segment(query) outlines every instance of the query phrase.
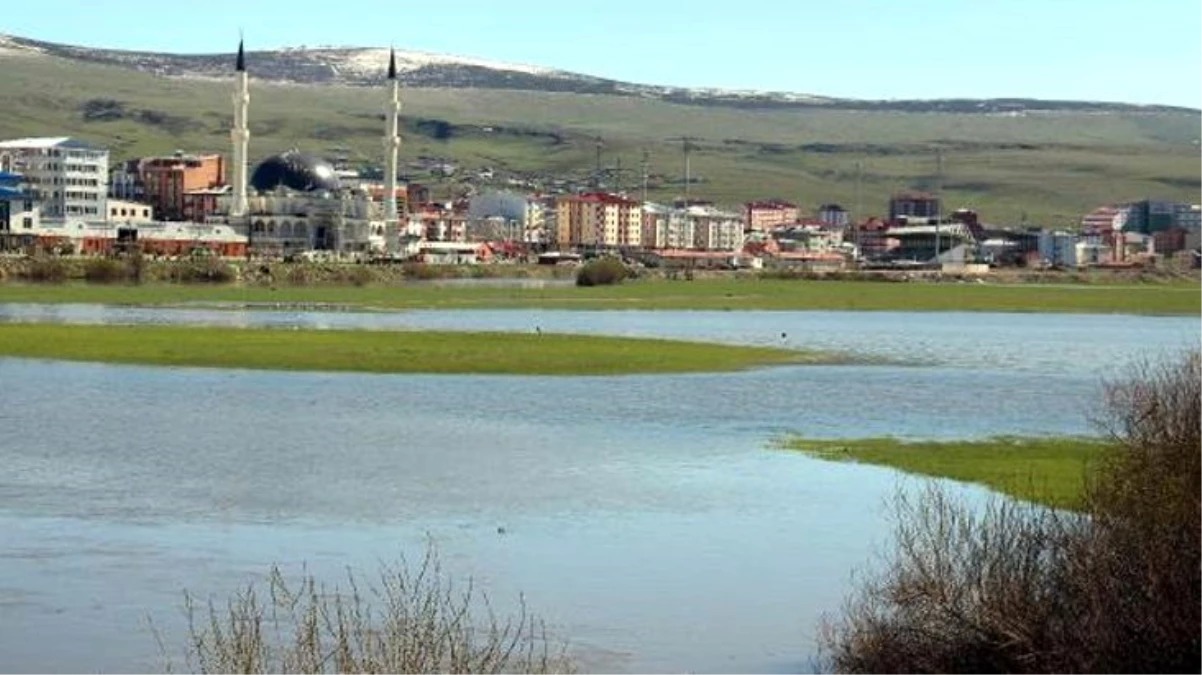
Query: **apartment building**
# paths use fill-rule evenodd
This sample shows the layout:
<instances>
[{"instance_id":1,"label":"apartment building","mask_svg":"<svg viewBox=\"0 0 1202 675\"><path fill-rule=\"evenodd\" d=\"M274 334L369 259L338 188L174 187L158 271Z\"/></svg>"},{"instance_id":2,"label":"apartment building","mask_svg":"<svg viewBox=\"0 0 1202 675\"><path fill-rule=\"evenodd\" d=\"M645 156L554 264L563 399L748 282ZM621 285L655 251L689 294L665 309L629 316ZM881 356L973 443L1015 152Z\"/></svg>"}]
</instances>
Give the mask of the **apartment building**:
<instances>
[{"instance_id":1,"label":"apartment building","mask_svg":"<svg viewBox=\"0 0 1202 675\"><path fill-rule=\"evenodd\" d=\"M797 221L799 217L799 210L796 205L786 201L777 199L749 202L744 205L744 225L746 230L750 231L767 232L777 227Z\"/></svg>"},{"instance_id":2,"label":"apartment building","mask_svg":"<svg viewBox=\"0 0 1202 675\"><path fill-rule=\"evenodd\" d=\"M939 197L923 192L900 192L893 195L889 202L889 224L899 225L904 219L941 218L941 203Z\"/></svg>"},{"instance_id":3,"label":"apartment building","mask_svg":"<svg viewBox=\"0 0 1202 675\"><path fill-rule=\"evenodd\" d=\"M108 177L109 151L70 137L44 137L0 141L0 170L22 175L33 199L41 204L41 217L43 221L60 223L67 220L103 222L107 214Z\"/></svg>"},{"instance_id":4,"label":"apartment building","mask_svg":"<svg viewBox=\"0 0 1202 675\"><path fill-rule=\"evenodd\" d=\"M642 247L643 220L641 203L621 196L607 193L586 193L561 197L557 200L556 245L561 248L578 247L637 248Z\"/></svg>"},{"instance_id":5,"label":"apartment building","mask_svg":"<svg viewBox=\"0 0 1202 675\"><path fill-rule=\"evenodd\" d=\"M846 228L849 224L849 214L843 207L838 204L827 203L820 206L817 213L817 219L823 223L830 226L840 228Z\"/></svg>"},{"instance_id":6,"label":"apartment building","mask_svg":"<svg viewBox=\"0 0 1202 675\"><path fill-rule=\"evenodd\" d=\"M224 158L219 154L194 155L178 152L170 156L144 158L139 161L137 171L144 198L154 209L162 220L179 221L187 219L188 193L195 191L215 189L224 184L226 179Z\"/></svg>"},{"instance_id":7,"label":"apartment building","mask_svg":"<svg viewBox=\"0 0 1202 675\"><path fill-rule=\"evenodd\" d=\"M736 251L742 249L745 239L743 219L736 213L724 212L712 206L691 206L684 210L686 218L691 221L694 234L693 248L710 251Z\"/></svg>"},{"instance_id":8,"label":"apartment building","mask_svg":"<svg viewBox=\"0 0 1202 675\"><path fill-rule=\"evenodd\" d=\"M685 217L684 209L676 209L663 205L649 203L644 205L642 214L643 222L642 242L645 249L688 249L693 247L695 238L694 221Z\"/></svg>"}]
</instances>

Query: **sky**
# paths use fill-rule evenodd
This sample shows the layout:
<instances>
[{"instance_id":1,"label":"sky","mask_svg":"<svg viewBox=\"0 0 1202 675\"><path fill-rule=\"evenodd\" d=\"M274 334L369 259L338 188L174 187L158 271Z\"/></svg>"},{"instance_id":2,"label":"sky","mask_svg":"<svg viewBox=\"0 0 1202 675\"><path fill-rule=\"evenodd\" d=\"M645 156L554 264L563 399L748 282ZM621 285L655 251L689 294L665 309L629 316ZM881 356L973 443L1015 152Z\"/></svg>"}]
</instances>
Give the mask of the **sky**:
<instances>
[{"instance_id":1,"label":"sky","mask_svg":"<svg viewBox=\"0 0 1202 675\"><path fill-rule=\"evenodd\" d=\"M1174 105L1202 108L1202 3L1197 0L743 0L565 0L445 0L436 3L405 0L217 0L165 3L153 0L48 0L6 4L0 32L53 42L121 49L191 53L231 52L242 30L249 50L305 46L385 46L543 66L643 84L796 92L839 97L878 99L1019 97Z\"/></svg>"}]
</instances>

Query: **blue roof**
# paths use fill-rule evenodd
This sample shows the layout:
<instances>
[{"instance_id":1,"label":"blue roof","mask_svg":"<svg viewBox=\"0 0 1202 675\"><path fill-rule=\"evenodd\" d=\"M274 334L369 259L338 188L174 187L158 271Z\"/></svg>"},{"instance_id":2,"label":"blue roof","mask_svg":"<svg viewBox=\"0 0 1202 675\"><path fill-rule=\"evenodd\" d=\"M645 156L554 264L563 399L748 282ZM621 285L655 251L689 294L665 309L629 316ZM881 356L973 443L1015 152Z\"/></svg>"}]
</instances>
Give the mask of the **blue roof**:
<instances>
[{"instance_id":1,"label":"blue roof","mask_svg":"<svg viewBox=\"0 0 1202 675\"><path fill-rule=\"evenodd\" d=\"M10 200L13 199L28 199L31 197L21 189L4 186L0 185L0 199Z\"/></svg>"}]
</instances>

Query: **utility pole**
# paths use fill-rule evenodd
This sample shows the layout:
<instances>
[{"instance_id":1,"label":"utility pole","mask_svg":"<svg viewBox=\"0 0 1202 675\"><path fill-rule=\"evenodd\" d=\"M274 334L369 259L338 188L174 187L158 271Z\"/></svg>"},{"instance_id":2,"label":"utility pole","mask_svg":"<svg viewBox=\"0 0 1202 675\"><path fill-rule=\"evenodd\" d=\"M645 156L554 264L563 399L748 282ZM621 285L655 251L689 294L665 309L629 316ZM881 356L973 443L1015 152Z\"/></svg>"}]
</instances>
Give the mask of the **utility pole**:
<instances>
[{"instance_id":1,"label":"utility pole","mask_svg":"<svg viewBox=\"0 0 1202 675\"><path fill-rule=\"evenodd\" d=\"M936 201L935 245L936 262L938 262L941 251L941 231L942 205L943 173L943 157L941 149L936 149L936 156L937 169L936 174L936 191L935 195Z\"/></svg>"},{"instance_id":2,"label":"utility pole","mask_svg":"<svg viewBox=\"0 0 1202 675\"><path fill-rule=\"evenodd\" d=\"M685 168L685 207L688 208L691 204L690 194L691 188L691 174L690 153L691 149L690 137L682 137Z\"/></svg>"},{"instance_id":3,"label":"utility pole","mask_svg":"<svg viewBox=\"0 0 1202 675\"><path fill-rule=\"evenodd\" d=\"M616 157L615 180L616 185L614 191L617 194L622 194L623 187L622 178L622 170L621 157L620 155Z\"/></svg>"},{"instance_id":4,"label":"utility pole","mask_svg":"<svg viewBox=\"0 0 1202 675\"><path fill-rule=\"evenodd\" d=\"M645 148L642 153L641 169L642 177L642 202L645 204L648 198L648 177L649 153Z\"/></svg>"},{"instance_id":5,"label":"utility pole","mask_svg":"<svg viewBox=\"0 0 1202 675\"><path fill-rule=\"evenodd\" d=\"M853 233L853 242L856 248L857 255L863 256L860 250L860 223L862 207L862 162L858 159L855 164L856 173L854 214L852 219Z\"/></svg>"},{"instance_id":6,"label":"utility pole","mask_svg":"<svg viewBox=\"0 0 1202 675\"><path fill-rule=\"evenodd\" d=\"M601 180L601 162L603 143L602 137L598 135L595 139L595 143L596 161L594 179L594 187L598 189L600 188Z\"/></svg>"}]
</instances>

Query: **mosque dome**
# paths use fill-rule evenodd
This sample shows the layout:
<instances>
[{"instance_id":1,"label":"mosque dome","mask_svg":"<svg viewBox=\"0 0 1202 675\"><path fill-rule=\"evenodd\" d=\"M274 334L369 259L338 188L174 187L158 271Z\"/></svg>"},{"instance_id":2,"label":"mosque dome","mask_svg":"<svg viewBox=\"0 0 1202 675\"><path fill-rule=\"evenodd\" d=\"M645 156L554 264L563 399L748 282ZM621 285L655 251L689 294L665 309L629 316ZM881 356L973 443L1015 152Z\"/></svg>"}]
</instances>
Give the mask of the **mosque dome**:
<instances>
[{"instance_id":1,"label":"mosque dome","mask_svg":"<svg viewBox=\"0 0 1202 675\"><path fill-rule=\"evenodd\" d=\"M251 184L255 190L262 192L271 191L281 186L300 192L337 191L340 187L340 181L332 165L318 157L293 150L269 157L256 167L251 178Z\"/></svg>"}]
</instances>

